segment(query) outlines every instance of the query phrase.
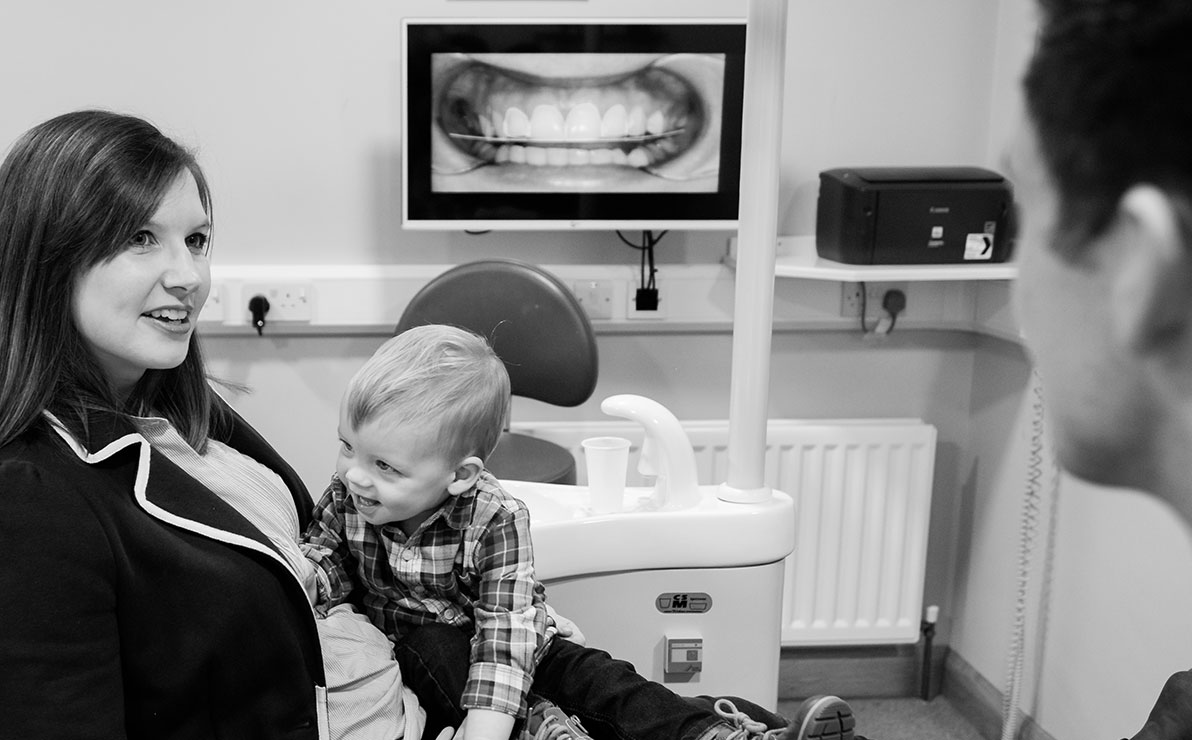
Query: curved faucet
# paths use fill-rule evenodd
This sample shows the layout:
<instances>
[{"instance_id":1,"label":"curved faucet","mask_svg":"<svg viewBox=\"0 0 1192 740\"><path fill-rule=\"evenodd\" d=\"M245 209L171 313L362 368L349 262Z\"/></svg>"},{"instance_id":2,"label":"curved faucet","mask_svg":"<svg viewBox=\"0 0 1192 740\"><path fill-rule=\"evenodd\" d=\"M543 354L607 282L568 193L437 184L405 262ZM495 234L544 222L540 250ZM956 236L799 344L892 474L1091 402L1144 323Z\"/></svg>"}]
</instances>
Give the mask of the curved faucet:
<instances>
[{"instance_id":1,"label":"curved faucet","mask_svg":"<svg viewBox=\"0 0 1192 740\"><path fill-rule=\"evenodd\" d=\"M689 439L674 414L657 402L639 395L623 394L608 397L600 404L603 413L639 422L645 431L638 469L643 475L657 475L653 499L659 508L680 509L696 506L700 501L694 452Z\"/></svg>"}]
</instances>

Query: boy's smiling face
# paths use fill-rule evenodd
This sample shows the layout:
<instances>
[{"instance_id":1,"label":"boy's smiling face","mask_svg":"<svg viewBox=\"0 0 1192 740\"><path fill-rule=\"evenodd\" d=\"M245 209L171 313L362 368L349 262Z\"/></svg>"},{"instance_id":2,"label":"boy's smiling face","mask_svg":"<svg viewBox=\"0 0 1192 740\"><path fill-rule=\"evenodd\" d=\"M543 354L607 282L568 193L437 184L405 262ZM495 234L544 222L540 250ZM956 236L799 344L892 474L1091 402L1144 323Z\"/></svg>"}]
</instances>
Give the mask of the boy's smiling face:
<instances>
[{"instance_id":1,"label":"boy's smiling face","mask_svg":"<svg viewBox=\"0 0 1192 740\"><path fill-rule=\"evenodd\" d=\"M341 409L339 428L340 446L336 468L339 478L345 485L358 512L374 526L397 522L406 534L410 534L456 491L459 465L435 449L438 430L432 424L400 422L391 414L367 420L354 429L345 411Z\"/></svg>"}]
</instances>

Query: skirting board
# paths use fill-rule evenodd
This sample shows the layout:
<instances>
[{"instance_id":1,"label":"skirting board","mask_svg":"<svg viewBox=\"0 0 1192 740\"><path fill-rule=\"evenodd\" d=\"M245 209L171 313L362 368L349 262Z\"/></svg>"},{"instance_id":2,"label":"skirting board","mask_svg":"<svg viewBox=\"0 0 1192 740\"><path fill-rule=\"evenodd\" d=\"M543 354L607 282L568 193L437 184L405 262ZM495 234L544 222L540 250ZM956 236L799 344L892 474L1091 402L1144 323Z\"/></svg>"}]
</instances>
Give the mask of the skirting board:
<instances>
[{"instance_id":1,"label":"skirting board","mask_svg":"<svg viewBox=\"0 0 1192 740\"><path fill-rule=\"evenodd\" d=\"M1001 736L1003 693L982 676L956 653L949 651L945 660L945 676L941 691L956 710L970 722L986 739L995 740ZM1030 716L1023 716L1018 735L1019 740L1055 740L1055 738L1038 726Z\"/></svg>"},{"instance_id":2,"label":"skirting board","mask_svg":"<svg viewBox=\"0 0 1192 740\"><path fill-rule=\"evenodd\" d=\"M814 695L827 693L846 698L865 698L921 696L922 643L910 644L845 647L784 647L781 652L779 675L779 698L784 700L801 699ZM930 695L939 694L947 646L935 646L933 650Z\"/></svg>"},{"instance_id":3,"label":"skirting board","mask_svg":"<svg viewBox=\"0 0 1192 740\"><path fill-rule=\"evenodd\" d=\"M798 700L817 694L830 693L847 699L922 696L922 648L920 644L855 648L784 648L780 659L779 698L783 700ZM1001 737L1002 692L992 685L962 658L945 646L934 646L928 698L942 693L957 711L988 740L996 740ZM1018 740L1056 740L1028 717L1023 717Z\"/></svg>"}]
</instances>

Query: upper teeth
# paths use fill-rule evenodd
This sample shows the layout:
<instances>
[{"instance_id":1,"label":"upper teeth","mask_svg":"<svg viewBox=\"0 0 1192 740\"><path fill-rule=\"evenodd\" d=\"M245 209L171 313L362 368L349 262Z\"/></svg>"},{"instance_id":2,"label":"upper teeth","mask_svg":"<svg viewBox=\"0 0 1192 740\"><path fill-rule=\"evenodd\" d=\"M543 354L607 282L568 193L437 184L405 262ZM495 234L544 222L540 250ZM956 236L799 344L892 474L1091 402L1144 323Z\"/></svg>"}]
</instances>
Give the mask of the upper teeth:
<instances>
[{"instance_id":1,"label":"upper teeth","mask_svg":"<svg viewBox=\"0 0 1192 740\"><path fill-rule=\"evenodd\" d=\"M187 313L185 310L177 309L159 309L151 312L150 315L156 318L162 318L172 320L182 320L187 318Z\"/></svg>"},{"instance_id":2,"label":"upper teeth","mask_svg":"<svg viewBox=\"0 0 1192 740\"><path fill-rule=\"evenodd\" d=\"M596 105L586 102L572 107L565 115L558 106L541 104L534 107L530 116L517 106L510 106L504 111L494 110L488 115L478 115L479 128L485 137L552 141L590 141L604 139L615 140L647 134L664 134L669 124L661 110L647 114L639 105L628 109L619 103L612 106L602 115Z\"/></svg>"}]
</instances>

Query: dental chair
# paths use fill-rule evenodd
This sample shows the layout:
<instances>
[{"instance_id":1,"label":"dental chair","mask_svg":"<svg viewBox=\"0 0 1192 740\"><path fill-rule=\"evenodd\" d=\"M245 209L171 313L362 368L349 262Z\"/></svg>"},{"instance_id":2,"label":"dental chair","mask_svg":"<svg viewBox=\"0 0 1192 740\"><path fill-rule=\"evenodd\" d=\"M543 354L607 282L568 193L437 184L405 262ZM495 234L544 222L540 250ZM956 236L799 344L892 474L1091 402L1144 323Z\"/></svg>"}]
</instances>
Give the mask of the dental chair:
<instances>
[{"instance_id":1,"label":"dental chair","mask_svg":"<svg viewBox=\"0 0 1192 740\"><path fill-rule=\"evenodd\" d=\"M450 269L430 281L412 299L398 321L395 335L415 326L435 323L453 325L485 336L508 370L512 395L539 400L553 405L571 407L584 403L594 392L599 369L594 331L586 313L570 289L551 273L528 263L506 259L491 259L462 264ZM576 481L575 459L568 449L538 437L511 432L507 427L485 467L499 479L575 485Z\"/></svg>"}]
</instances>

